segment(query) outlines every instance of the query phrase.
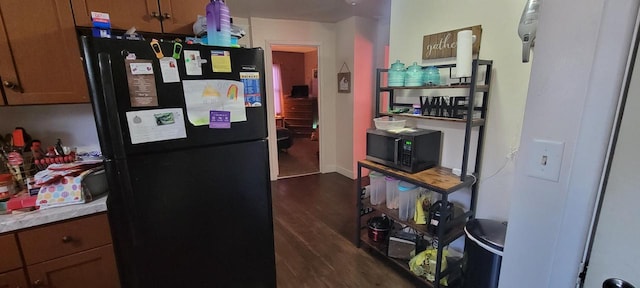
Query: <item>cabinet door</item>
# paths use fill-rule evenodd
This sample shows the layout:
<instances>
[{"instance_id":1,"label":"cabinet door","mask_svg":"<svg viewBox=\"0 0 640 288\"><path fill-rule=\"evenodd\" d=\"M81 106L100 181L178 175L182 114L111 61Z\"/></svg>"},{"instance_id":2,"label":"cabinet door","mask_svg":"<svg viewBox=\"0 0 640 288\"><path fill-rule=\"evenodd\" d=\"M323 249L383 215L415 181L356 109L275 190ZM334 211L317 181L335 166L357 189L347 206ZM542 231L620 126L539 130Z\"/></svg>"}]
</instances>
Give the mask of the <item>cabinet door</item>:
<instances>
[{"instance_id":1,"label":"cabinet door","mask_svg":"<svg viewBox=\"0 0 640 288\"><path fill-rule=\"evenodd\" d=\"M160 15L157 0L111 0L107 1L101 0L71 0L76 26L92 27L91 12L98 12L109 13L112 28L126 30L135 27L140 31L162 33L159 17L154 15Z\"/></svg>"},{"instance_id":2,"label":"cabinet door","mask_svg":"<svg viewBox=\"0 0 640 288\"><path fill-rule=\"evenodd\" d=\"M0 0L0 73L8 105L55 103L80 103L89 101L86 81L71 10L67 0Z\"/></svg>"},{"instance_id":3,"label":"cabinet door","mask_svg":"<svg viewBox=\"0 0 640 288\"><path fill-rule=\"evenodd\" d=\"M179 1L177 0L159 0L160 5L160 9L164 18L162 24L164 33L169 33L193 35L193 25L197 18L197 15L206 16L206 5L211 1L207 0Z\"/></svg>"},{"instance_id":4,"label":"cabinet door","mask_svg":"<svg viewBox=\"0 0 640 288\"><path fill-rule=\"evenodd\" d=\"M111 243L111 238L107 216L105 213L97 215L73 220L18 232L18 237L22 250L25 263L29 265L82 251L102 246Z\"/></svg>"},{"instance_id":5,"label":"cabinet door","mask_svg":"<svg viewBox=\"0 0 640 288\"><path fill-rule=\"evenodd\" d=\"M28 267L28 273L34 287L57 287L61 288L74 287L111 288L116 287L120 287L112 245L109 244L101 247L63 257L29 266Z\"/></svg>"},{"instance_id":6,"label":"cabinet door","mask_svg":"<svg viewBox=\"0 0 640 288\"><path fill-rule=\"evenodd\" d=\"M2 272L19 268L22 266L22 262L20 254L16 240L13 233L0 236L0 273Z\"/></svg>"},{"instance_id":7,"label":"cabinet door","mask_svg":"<svg viewBox=\"0 0 640 288\"><path fill-rule=\"evenodd\" d=\"M17 288L24 287L24 288L28 287L26 279L24 273L23 269L16 270L0 274L0 288Z\"/></svg>"}]
</instances>

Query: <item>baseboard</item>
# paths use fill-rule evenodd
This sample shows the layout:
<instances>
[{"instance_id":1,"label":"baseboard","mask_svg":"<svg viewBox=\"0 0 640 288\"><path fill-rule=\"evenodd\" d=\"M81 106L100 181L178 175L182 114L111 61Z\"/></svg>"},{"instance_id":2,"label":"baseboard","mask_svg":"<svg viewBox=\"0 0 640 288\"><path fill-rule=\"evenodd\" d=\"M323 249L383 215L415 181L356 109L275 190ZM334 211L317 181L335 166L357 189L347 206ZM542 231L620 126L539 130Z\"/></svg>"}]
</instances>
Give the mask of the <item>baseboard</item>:
<instances>
[{"instance_id":1,"label":"baseboard","mask_svg":"<svg viewBox=\"0 0 640 288\"><path fill-rule=\"evenodd\" d=\"M325 165L321 167L321 173L329 173L336 172L336 166L334 165Z\"/></svg>"},{"instance_id":2,"label":"baseboard","mask_svg":"<svg viewBox=\"0 0 640 288\"><path fill-rule=\"evenodd\" d=\"M336 172L342 175L351 179L355 179L354 173L352 170L346 169L342 167L336 167Z\"/></svg>"}]
</instances>

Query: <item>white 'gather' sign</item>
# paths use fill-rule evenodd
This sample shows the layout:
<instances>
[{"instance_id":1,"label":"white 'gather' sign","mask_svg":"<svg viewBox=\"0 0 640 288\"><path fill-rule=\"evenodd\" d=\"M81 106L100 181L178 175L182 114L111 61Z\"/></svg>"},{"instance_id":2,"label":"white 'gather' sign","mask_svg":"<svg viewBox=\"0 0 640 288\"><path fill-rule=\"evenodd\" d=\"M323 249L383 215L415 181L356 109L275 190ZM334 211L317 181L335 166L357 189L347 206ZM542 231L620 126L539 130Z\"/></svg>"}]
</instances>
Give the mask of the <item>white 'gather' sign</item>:
<instances>
[{"instance_id":1,"label":"white 'gather' sign","mask_svg":"<svg viewBox=\"0 0 640 288\"><path fill-rule=\"evenodd\" d=\"M459 31L466 30L472 30L472 34L476 37L475 41L472 46L472 54L479 54L482 30L481 24L476 26L469 27L423 36L423 47L422 60L455 57L457 52L456 38Z\"/></svg>"}]
</instances>

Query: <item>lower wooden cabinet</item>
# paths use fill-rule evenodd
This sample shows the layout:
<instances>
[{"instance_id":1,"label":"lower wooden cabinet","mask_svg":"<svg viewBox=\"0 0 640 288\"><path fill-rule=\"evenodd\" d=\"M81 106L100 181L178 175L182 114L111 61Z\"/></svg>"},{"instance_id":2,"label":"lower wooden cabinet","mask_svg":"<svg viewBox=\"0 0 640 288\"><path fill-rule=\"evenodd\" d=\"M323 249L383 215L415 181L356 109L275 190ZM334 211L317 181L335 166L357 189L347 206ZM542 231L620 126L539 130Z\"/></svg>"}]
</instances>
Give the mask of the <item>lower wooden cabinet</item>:
<instances>
[{"instance_id":1,"label":"lower wooden cabinet","mask_svg":"<svg viewBox=\"0 0 640 288\"><path fill-rule=\"evenodd\" d=\"M27 281L25 277L24 271L22 268L17 270L11 271L3 273L0 273L0 288L24 288L28 287Z\"/></svg>"},{"instance_id":2,"label":"lower wooden cabinet","mask_svg":"<svg viewBox=\"0 0 640 288\"><path fill-rule=\"evenodd\" d=\"M79 287L108 288L119 287L119 283L115 260L112 245L107 245L101 247L40 263L28 266L28 274L33 287Z\"/></svg>"},{"instance_id":3,"label":"lower wooden cabinet","mask_svg":"<svg viewBox=\"0 0 640 288\"><path fill-rule=\"evenodd\" d=\"M14 234L9 234L0 236L0 273L7 271L16 269L22 267L22 262L17 242Z\"/></svg>"},{"instance_id":4,"label":"lower wooden cabinet","mask_svg":"<svg viewBox=\"0 0 640 288\"><path fill-rule=\"evenodd\" d=\"M33 287L79 288L116 288L120 286L107 215L102 213L90 216L17 231L0 235L0 288Z\"/></svg>"},{"instance_id":5,"label":"lower wooden cabinet","mask_svg":"<svg viewBox=\"0 0 640 288\"><path fill-rule=\"evenodd\" d=\"M24 259L26 265L30 265L59 257L68 255L94 248L106 245L112 243L111 238L108 220L106 213L92 216L81 218L26 230L17 233Z\"/></svg>"}]
</instances>

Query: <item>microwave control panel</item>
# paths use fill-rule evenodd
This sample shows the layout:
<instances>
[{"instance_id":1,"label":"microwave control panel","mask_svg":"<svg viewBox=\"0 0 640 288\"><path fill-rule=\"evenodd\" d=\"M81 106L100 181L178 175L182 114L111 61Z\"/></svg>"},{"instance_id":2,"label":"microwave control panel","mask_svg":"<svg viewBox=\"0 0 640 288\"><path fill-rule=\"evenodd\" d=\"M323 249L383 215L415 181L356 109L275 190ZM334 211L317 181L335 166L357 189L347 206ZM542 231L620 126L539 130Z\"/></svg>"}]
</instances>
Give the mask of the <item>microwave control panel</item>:
<instances>
[{"instance_id":1,"label":"microwave control panel","mask_svg":"<svg viewBox=\"0 0 640 288\"><path fill-rule=\"evenodd\" d=\"M401 164L405 166L411 166L412 158L412 141L406 140L404 140L402 144L401 155Z\"/></svg>"}]
</instances>

